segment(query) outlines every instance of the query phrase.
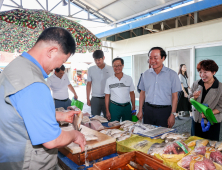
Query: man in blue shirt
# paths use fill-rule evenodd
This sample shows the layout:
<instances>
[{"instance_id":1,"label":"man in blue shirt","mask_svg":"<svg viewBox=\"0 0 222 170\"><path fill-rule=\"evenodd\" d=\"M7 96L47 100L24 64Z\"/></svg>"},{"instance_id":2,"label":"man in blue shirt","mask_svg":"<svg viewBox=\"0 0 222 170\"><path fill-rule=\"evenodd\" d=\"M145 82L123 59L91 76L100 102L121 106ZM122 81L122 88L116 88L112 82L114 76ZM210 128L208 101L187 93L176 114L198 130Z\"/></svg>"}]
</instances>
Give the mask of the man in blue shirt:
<instances>
[{"instance_id":1,"label":"man in blue shirt","mask_svg":"<svg viewBox=\"0 0 222 170\"><path fill-rule=\"evenodd\" d=\"M140 120L143 118L145 124L151 124L164 127L168 127L172 128L175 122L175 117L174 115L176 112L178 98L177 97L177 92L181 90L181 86L179 78L176 72L164 66L163 63L167 56L165 51L159 47L154 47L148 52L149 62L151 68L147 70L143 73L139 87L141 91L139 101L139 111L137 116ZM142 113L142 107L145 99L144 116Z\"/></svg>"},{"instance_id":2,"label":"man in blue shirt","mask_svg":"<svg viewBox=\"0 0 222 170\"><path fill-rule=\"evenodd\" d=\"M72 123L74 114L78 114L80 112L71 111L66 113L60 112L55 112L54 102L49 88L45 80L44 80L52 70L61 66L70 56L70 55L75 53L75 42L71 34L66 29L55 27L51 27L44 30L33 47L27 52L23 52L22 55L13 60L5 69L0 78L0 103L1 107L0 116L0 169L13 169L17 170L22 169L54 169L57 165L57 148L66 146L72 142L79 144L83 151L86 142L84 135L79 132L74 130L70 131L65 131L61 130L57 121L64 121Z\"/></svg>"}]
</instances>

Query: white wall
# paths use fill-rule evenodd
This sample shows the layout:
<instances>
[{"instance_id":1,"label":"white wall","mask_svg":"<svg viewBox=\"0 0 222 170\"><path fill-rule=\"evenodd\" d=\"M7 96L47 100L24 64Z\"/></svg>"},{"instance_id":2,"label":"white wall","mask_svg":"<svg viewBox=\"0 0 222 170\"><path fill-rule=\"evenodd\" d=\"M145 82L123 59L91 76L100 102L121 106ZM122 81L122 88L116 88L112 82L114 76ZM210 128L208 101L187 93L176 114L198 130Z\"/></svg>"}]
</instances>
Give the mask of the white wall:
<instances>
[{"instance_id":1,"label":"white wall","mask_svg":"<svg viewBox=\"0 0 222 170\"><path fill-rule=\"evenodd\" d=\"M194 25L186 26L180 28L176 28L158 33L153 34L149 34L132 38L115 42L111 43L112 48L113 46L113 51L114 57L118 56L122 56L139 54L143 54L148 52L150 48L154 47L155 46L159 46L165 49L167 48L187 46L193 45L204 44L215 42L222 41L222 32L221 34L222 26L222 19L217 19L209 21L203 23L199 23Z\"/></svg>"}]
</instances>

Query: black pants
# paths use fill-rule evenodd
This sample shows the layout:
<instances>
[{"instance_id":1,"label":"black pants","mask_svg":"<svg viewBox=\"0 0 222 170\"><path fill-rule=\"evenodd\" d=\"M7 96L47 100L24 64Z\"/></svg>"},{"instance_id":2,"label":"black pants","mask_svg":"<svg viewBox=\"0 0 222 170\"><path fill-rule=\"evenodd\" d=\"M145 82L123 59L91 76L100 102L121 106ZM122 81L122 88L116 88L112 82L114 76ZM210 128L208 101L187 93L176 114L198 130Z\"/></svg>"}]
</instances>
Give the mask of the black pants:
<instances>
[{"instance_id":1,"label":"black pants","mask_svg":"<svg viewBox=\"0 0 222 170\"><path fill-rule=\"evenodd\" d=\"M209 131L205 132L202 131L201 123L199 123L195 122L192 118L191 134L191 136L196 136L207 139L219 141L220 127L220 123L216 123L213 125L211 125Z\"/></svg>"},{"instance_id":2,"label":"black pants","mask_svg":"<svg viewBox=\"0 0 222 170\"><path fill-rule=\"evenodd\" d=\"M91 111L92 115L99 115L100 117L101 113L102 111L104 116L106 119L106 111L105 102L105 98L92 97L91 100Z\"/></svg>"},{"instance_id":3,"label":"black pants","mask_svg":"<svg viewBox=\"0 0 222 170\"><path fill-rule=\"evenodd\" d=\"M163 108L156 108L149 106L145 103L144 106L144 113L143 117L144 121L144 124L150 124L158 126L167 127L168 127L168 119L171 114L172 107L170 106Z\"/></svg>"}]
</instances>

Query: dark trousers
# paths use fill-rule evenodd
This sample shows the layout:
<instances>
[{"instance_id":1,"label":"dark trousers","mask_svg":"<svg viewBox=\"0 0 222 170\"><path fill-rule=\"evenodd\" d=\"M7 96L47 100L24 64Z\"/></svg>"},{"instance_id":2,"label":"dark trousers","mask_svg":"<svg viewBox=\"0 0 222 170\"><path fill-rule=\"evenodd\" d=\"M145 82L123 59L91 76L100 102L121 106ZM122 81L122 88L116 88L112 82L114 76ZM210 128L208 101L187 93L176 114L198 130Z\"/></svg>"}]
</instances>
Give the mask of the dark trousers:
<instances>
[{"instance_id":1,"label":"dark trousers","mask_svg":"<svg viewBox=\"0 0 222 170\"><path fill-rule=\"evenodd\" d=\"M110 119L111 123L113 121L120 121L121 117L122 119L122 121L129 120L131 121L132 119L131 108L131 104L129 104L125 106L120 106L113 104L115 103L110 102L109 105L109 109L111 116L111 121Z\"/></svg>"},{"instance_id":2,"label":"dark trousers","mask_svg":"<svg viewBox=\"0 0 222 170\"><path fill-rule=\"evenodd\" d=\"M191 136L196 136L207 139L212 140L219 141L220 127L220 123L216 123L213 125L211 125L209 131L205 132L202 131L201 123L199 123L195 122L192 118L191 134Z\"/></svg>"},{"instance_id":3,"label":"dark trousers","mask_svg":"<svg viewBox=\"0 0 222 170\"><path fill-rule=\"evenodd\" d=\"M101 115L101 113L102 111L104 116L106 119L106 111L105 102L105 98L92 97L91 100L91 111L92 115Z\"/></svg>"},{"instance_id":4,"label":"dark trousers","mask_svg":"<svg viewBox=\"0 0 222 170\"><path fill-rule=\"evenodd\" d=\"M162 108L156 108L149 106L145 103L144 106L144 114L143 116L144 124L150 124L158 126L167 127L168 127L168 119L171 114L172 107L170 106Z\"/></svg>"},{"instance_id":5,"label":"dark trousers","mask_svg":"<svg viewBox=\"0 0 222 170\"><path fill-rule=\"evenodd\" d=\"M66 110L68 106L71 106L71 100L69 99L65 101L54 99L55 107L55 108L59 108L62 107Z\"/></svg>"}]
</instances>

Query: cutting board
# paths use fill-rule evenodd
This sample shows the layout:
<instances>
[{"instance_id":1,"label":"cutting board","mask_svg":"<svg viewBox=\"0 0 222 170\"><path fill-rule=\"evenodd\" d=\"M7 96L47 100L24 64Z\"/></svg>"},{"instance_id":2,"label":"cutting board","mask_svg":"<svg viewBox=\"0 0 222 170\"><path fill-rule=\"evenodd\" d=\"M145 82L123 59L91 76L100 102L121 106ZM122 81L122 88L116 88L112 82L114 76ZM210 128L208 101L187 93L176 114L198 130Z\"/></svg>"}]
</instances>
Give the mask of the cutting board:
<instances>
[{"instance_id":1,"label":"cutting board","mask_svg":"<svg viewBox=\"0 0 222 170\"><path fill-rule=\"evenodd\" d=\"M84 135L88 135L88 134L92 135L96 135L98 138L98 140L91 141L87 141L86 143L87 147L87 150L89 150L102 146L116 142L116 139L104 134L97 131L91 129L85 126L81 125L80 127L81 131ZM65 147L65 149L66 149L73 154L80 153L81 153L81 149L78 144L72 143ZM65 131L68 131L73 130L73 126L71 124L67 127L62 127L61 129Z\"/></svg>"}]
</instances>

